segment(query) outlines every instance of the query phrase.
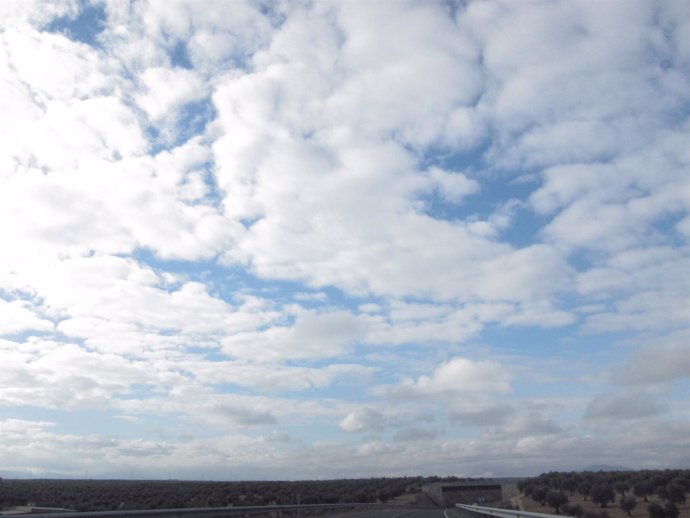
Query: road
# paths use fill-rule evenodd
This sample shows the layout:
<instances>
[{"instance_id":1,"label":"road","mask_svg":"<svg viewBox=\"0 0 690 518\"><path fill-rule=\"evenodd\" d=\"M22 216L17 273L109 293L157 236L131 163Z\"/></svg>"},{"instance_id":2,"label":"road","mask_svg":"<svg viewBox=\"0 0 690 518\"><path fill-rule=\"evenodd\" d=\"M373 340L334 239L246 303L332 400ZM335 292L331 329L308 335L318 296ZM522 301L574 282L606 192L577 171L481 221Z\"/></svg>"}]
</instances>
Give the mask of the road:
<instances>
[{"instance_id":1,"label":"road","mask_svg":"<svg viewBox=\"0 0 690 518\"><path fill-rule=\"evenodd\" d=\"M454 508L443 509L439 508L416 508L402 507L400 508L370 509L343 513L336 513L325 515L329 518L470 518L470 514L460 509Z\"/></svg>"}]
</instances>

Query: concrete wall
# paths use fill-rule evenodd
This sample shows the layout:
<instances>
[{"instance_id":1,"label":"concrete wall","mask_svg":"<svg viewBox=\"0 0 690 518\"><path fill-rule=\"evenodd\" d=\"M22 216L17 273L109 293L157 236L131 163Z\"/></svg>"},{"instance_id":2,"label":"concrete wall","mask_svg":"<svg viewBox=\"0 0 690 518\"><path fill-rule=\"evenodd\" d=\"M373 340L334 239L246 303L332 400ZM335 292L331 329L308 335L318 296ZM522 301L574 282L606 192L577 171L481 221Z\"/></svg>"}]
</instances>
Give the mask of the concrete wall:
<instances>
[{"instance_id":1,"label":"concrete wall","mask_svg":"<svg viewBox=\"0 0 690 518\"><path fill-rule=\"evenodd\" d=\"M438 505L442 507L453 507L456 503L467 504L473 504L478 503L490 505L498 505L503 499L503 489L501 484L489 482L484 483L446 483L430 484L422 488L425 493Z\"/></svg>"}]
</instances>

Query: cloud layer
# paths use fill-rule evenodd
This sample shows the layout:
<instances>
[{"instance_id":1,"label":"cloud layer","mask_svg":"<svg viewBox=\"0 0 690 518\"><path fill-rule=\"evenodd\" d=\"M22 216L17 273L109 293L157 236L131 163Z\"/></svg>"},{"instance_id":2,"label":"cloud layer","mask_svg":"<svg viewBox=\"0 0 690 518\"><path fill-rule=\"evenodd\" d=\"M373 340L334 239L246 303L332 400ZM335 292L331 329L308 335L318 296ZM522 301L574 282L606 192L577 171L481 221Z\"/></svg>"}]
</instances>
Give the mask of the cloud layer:
<instances>
[{"instance_id":1,"label":"cloud layer","mask_svg":"<svg viewBox=\"0 0 690 518\"><path fill-rule=\"evenodd\" d=\"M31 473L162 476L234 478L357 476L404 474L523 474L602 463L640 467L687 465L687 409L690 240L690 17L683 1L608 3L474 1L466 2L252 2L219 0L155 2L36 0L0 4L0 363L0 432L6 443L0 474L23 477Z\"/></svg>"}]
</instances>

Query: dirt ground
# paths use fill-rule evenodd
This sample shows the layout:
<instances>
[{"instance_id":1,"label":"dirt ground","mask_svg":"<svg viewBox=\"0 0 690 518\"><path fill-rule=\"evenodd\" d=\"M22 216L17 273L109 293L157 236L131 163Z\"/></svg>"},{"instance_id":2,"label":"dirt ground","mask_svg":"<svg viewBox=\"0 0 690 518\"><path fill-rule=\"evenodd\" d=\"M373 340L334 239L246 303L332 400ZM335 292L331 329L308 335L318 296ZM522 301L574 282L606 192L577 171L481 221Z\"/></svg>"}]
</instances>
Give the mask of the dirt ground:
<instances>
[{"instance_id":1,"label":"dirt ground","mask_svg":"<svg viewBox=\"0 0 690 518\"><path fill-rule=\"evenodd\" d=\"M569 497L569 504L580 504L585 511L592 511L597 512L604 510L609 514L610 518L627 518L627 514L617 506L620 499L620 495L616 494L616 503L609 503L607 507L603 509L597 504L592 503L590 500L585 501L581 495L577 494ZM529 511L547 513L554 513L553 508L540 505L529 497L521 495L513 500L520 508ZM631 512L632 518L648 518L647 503L638 498L638 503L634 510ZM677 506L680 513L678 518L690 518L690 501ZM649 502L656 502L662 504L664 503L654 496L648 498Z\"/></svg>"}]
</instances>

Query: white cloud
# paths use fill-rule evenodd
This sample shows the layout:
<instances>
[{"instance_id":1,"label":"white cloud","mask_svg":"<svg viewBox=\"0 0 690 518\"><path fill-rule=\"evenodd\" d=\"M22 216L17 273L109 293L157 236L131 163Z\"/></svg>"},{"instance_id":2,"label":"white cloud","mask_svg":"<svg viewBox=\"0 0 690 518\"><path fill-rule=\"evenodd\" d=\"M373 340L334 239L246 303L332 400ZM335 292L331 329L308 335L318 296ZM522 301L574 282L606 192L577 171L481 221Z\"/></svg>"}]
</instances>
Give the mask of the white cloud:
<instances>
[{"instance_id":1,"label":"white cloud","mask_svg":"<svg viewBox=\"0 0 690 518\"><path fill-rule=\"evenodd\" d=\"M149 370L145 362L130 360L116 354L105 354L86 351L77 345L33 338L22 344L6 341L0 344L4 375L1 383L2 389L0 398L3 405L20 406L30 404L35 407L74 409L94 409L112 406L112 398L131 393L134 385L155 385L161 381L158 374Z\"/></svg>"},{"instance_id":2,"label":"white cloud","mask_svg":"<svg viewBox=\"0 0 690 518\"><path fill-rule=\"evenodd\" d=\"M0 39L0 73L2 77L2 106L3 117L0 127L5 144L0 155L3 177L18 169L33 168L53 170L82 161L90 155L112 161L114 153L126 154L142 152L145 146L138 127L132 124L133 120L113 93L121 80L117 75L117 66L108 60L101 60L96 52L88 46L73 42L61 35L38 32L25 27L10 26Z\"/></svg>"},{"instance_id":3,"label":"white cloud","mask_svg":"<svg viewBox=\"0 0 690 518\"><path fill-rule=\"evenodd\" d=\"M602 310L591 313L586 319L587 328L591 330L660 329L684 329L687 321L687 295L688 285L684 273L690 265L682 248L662 247L634 248L610 256L605 264L592 268L578 276L578 288L580 292L598 302L610 302Z\"/></svg>"},{"instance_id":4,"label":"white cloud","mask_svg":"<svg viewBox=\"0 0 690 518\"><path fill-rule=\"evenodd\" d=\"M479 183L466 177L463 173L445 171L439 168L431 168L428 173L433 181L435 182L443 197L448 201L458 203L463 197L477 192L480 187Z\"/></svg>"},{"instance_id":5,"label":"white cloud","mask_svg":"<svg viewBox=\"0 0 690 518\"><path fill-rule=\"evenodd\" d=\"M68 100L101 94L112 93L114 85L108 81L108 73L115 72L114 64L106 60L99 59L97 52L85 44L72 41L62 35L36 31L24 27L18 28L10 25L10 30L3 32L2 40L6 62L10 65L14 74L21 79L23 90L30 95L35 102L44 107L49 101Z\"/></svg>"},{"instance_id":6,"label":"white cloud","mask_svg":"<svg viewBox=\"0 0 690 518\"><path fill-rule=\"evenodd\" d=\"M54 324L50 321L38 315L27 301L16 300L9 302L0 298L0 335L12 334L27 331L50 331L54 329Z\"/></svg>"},{"instance_id":7,"label":"white cloud","mask_svg":"<svg viewBox=\"0 0 690 518\"><path fill-rule=\"evenodd\" d=\"M190 205L176 198L176 193L187 198L189 194L185 171L179 172L167 167L165 157L161 157L159 164L149 159L120 165L97 161L81 169L46 175L34 170L5 179L1 196L4 216L21 216L13 226L2 226L0 236L17 244L3 260L17 262L7 268L16 271L26 261L46 260L46 256L85 255L94 251L106 253L124 253L132 251L136 246L148 247L158 252L160 256L192 259L213 254L217 246L229 240L235 228L224 220L213 207L202 204ZM184 151L170 157L184 160Z\"/></svg>"},{"instance_id":8,"label":"white cloud","mask_svg":"<svg viewBox=\"0 0 690 518\"><path fill-rule=\"evenodd\" d=\"M8 1L1 3L0 66L0 319L1 405L9 416L21 405L28 419L0 421L8 466L48 466L67 474L99 467L120 473L145 459L151 474L193 474L200 462L220 479L232 474L288 476L298 461L304 476L370 476L374 465L382 474L572 469L574 459L663 467L688 460L673 450L688 451L681 380L687 377L688 217L690 196L687 107L688 17L684 2L631 2L624 10L609 4L470 2L453 7L422 2L229 3L223 0L152 2L99 1L106 15L94 46L74 41L84 2ZM101 411L90 433L78 432L77 412ZM593 398L579 381L594 380L608 392ZM645 417L639 435L624 422ZM57 16L63 33L48 32ZM621 386L643 386L626 395Z\"/></svg>"},{"instance_id":9,"label":"white cloud","mask_svg":"<svg viewBox=\"0 0 690 518\"><path fill-rule=\"evenodd\" d=\"M373 325L367 336L367 341L374 343L393 344L443 342L462 342L477 334L482 328L483 322L493 320L505 312L509 312L511 308L498 305L492 308L468 306L459 308L441 304L409 304L393 301L386 320L380 317L373 321Z\"/></svg>"},{"instance_id":10,"label":"white cloud","mask_svg":"<svg viewBox=\"0 0 690 518\"><path fill-rule=\"evenodd\" d=\"M156 67L147 69L141 74L141 80L145 86L144 93L138 97L138 103L153 121L159 121L163 118L173 116L178 108L186 103L204 98L207 94L207 87L198 74L188 69Z\"/></svg>"},{"instance_id":11,"label":"white cloud","mask_svg":"<svg viewBox=\"0 0 690 518\"><path fill-rule=\"evenodd\" d=\"M583 146L572 146L568 140L553 140L554 132L535 138L529 130L570 121L581 122L584 126L604 120L617 136L607 147L614 153L632 150L645 141L642 135L659 126L659 115L672 109L678 98L671 89L658 89L666 73L656 66L657 59L668 51L662 45L647 53L646 42L654 38L658 29L651 25L654 14L649 4L639 3L624 13L607 4L594 4L576 7L564 2L555 2L547 6L535 3L522 9L498 2L472 4L459 18L464 27L477 35L483 47L489 87L483 98L486 108L491 111L499 133L495 140L493 157L500 161L547 165L567 160L590 161L602 150L601 139L576 138ZM651 107L646 103L650 95L656 95L657 102Z\"/></svg>"},{"instance_id":12,"label":"white cloud","mask_svg":"<svg viewBox=\"0 0 690 518\"><path fill-rule=\"evenodd\" d=\"M243 60L267 43L271 28L270 23L251 2L240 1L229 4L221 0L205 0L201 1L179 0L168 2L163 6L153 2L143 2L130 9L116 1L107 1L107 8L111 24L103 37L112 47L119 58L138 68L145 68L167 64L176 50L181 51L194 68L206 72L214 72L242 64ZM130 29L126 34L124 28Z\"/></svg>"},{"instance_id":13,"label":"white cloud","mask_svg":"<svg viewBox=\"0 0 690 518\"><path fill-rule=\"evenodd\" d=\"M44 310L52 313L58 322L57 330L71 337L83 339L90 348L121 354L140 355L156 350L176 350L191 346L218 347L222 338L250 332L281 317L277 307L267 301L255 297L239 298L237 304L231 304L212 295L207 285L187 280L169 287L164 278L150 268L130 259L110 256L94 256L51 263L46 270L30 271L31 277L23 276L22 281L30 280L29 287L40 294ZM305 337L318 335L318 324L304 326ZM37 329L44 329L48 323L44 321ZM324 332L334 329L325 324ZM16 301L12 307L22 304Z\"/></svg>"},{"instance_id":14,"label":"white cloud","mask_svg":"<svg viewBox=\"0 0 690 518\"><path fill-rule=\"evenodd\" d=\"M169 379L169 383L160 390L146 397L123 398L113 402L113 407L121 416L142 418L145 422L154 419L167 422L166 436L174 437L188 429L197 430L204 428L207 436L215 436L221 431L244 429L277 425L282 426L288 425L307 431L325 420L332 423L341 416L352 411L357 405L339 400L325 398L312 400L268 395L246 395L241 393L219 392L204 384L204 380L181 375L173 370ZM182 362L178 367L185 368Z\"/></svg>"},{"instance_id":15,"label":"white cloud","mask_svg":"<svg viewBox=\"0 0 690 518\"><path fill-rule=\"evenodd\" d=\"M399 386L395 388L393 393L404 396L460 395L485 392L492 393L505 393L511 391L510 382L511 375L505 367L491 360L481 361L475 361L461 357L457 357L441 365L429 376L422 376L415 380L406 380Z\"/></svg>"},{"instance_id":16,"label":"white cloud","mask_svg":"<svg viewBox=\"0 0 690 518\"><path fill-rule=\"evenodd\" d=\"M254 363L255 358L248 359L251 361L220 361L210 362L204 359L190 358L176 362L180 367L191 373L205 384L218 385L229 383L244 387L256 388L264 392L290 392L294 391L325 388L336 381L349 380L354 383L365 381L372 377L376 369L362 365L348 364L332 364L319 368L296 367L284 365L279 363L271 364Z\"/></svg>"},{"instance_id":17,"label":"white cloud","mask_svg":"<svg viewBox=\"0 0 690 518\"><path fill-rule=\"evenodd\" d=\"M279 33L289 41L289 45L274 47L256 57L257 69L250 74L228 76L213 95L219 114L217 129L224 133L214 144L219 183L225 193L227 216L255 221L226 256L227 263L247 264L262 277L304 280L314 286L336 285L351 292L401 296L464 297L475 295L512 300L532 297L535 288L556 285L549 276L563 273L562 259L542 248L514 251L472 231L477 225L453 224L417 214L419 193L429 188L430 177L446 198L455 202L478 189L477 181L433 167L428 177L416 169L410 153L395 142L379 140L389 130L376 127L382 123L400 126L403 122L371 110L386 109L370 88L353 93L353 82L332 83L342 75L333 71L333 61L321 59L328 50L343 53L341 64L359 55L357 39L362 28L343 22L352 33L342 49L333 49L333 27L313 17L297 17L293 23L300 26L311 24L325 43L318 47L295 36L289 22ZM455 51L474 59L474 51L441 15L420 7L419 37L433 30L448 31ZM504 271L504 263L481 272L480 262L497 255L535 271L531 278L511 277L510 285L497 280L502 292L486 283ZM368 134L378 130L379 138L364 140L356 122L346 123L355 113L378 118L362 124ZM329 118L334 99L352 104L338 112L336 129ZM419 77L414 56L406 53L398 57ZM415 128L421 118L415 113L407 115L402 107L396 107L394 111L414 121ZM293 62L293 54L309 60L312 66L307 72L299 61ZM394 28L396 18L412 15L396 13L387 22ZM448 69L439 62L435 75ZM446 99L430 91L428 99ZM444 56L448 49L428 49ZM367 52L366 61L379 59ZM392 102L398 97L384 94ZM401 100L414 94L401 94ZM314 134L308 141L304 134Z\"/></svg>"},{"instance_id":18,"label":"white cloud","mask_svg":"<svg viewBox=\"0 0 690 518\"><path fill-rule=\"evenodd\" d=\"M381 431L386 428L387 421L384 415L370 408L364 408L353 412L344 417L339 423L339 427L345 431L350 432L374 432Z\"/></svg>"},{"instance_id":19,"label":"white cloud","mask_svg":"<svg viewBox=\"0 0 690 518\"><path fill-rule=\"evenodd\" d=\"M74 16L77 12L78 8L78 4L76 0L8 0L0 4L0 20L5 24L12 25L24 22L35 24L39 26L51 21L55 18L63 16Z\"/></svg>"},{"instance_id":20,"label":"white cloud","mask_svg":"<svg viewBox=\"0 0 690 518\"><path fill-rule=\"evenodd\" d=\"M345 311L335 311L320 313L301 309L296 315L295 323L291 326L274 326L262 331L239 333L227 337L222 340L222 351L230 357L262 362L282 361L292 359L308 359L329 358L344 355L358 341L362 339L368 326L365 320Z\"/></svg>"},{"instance_id":21,"label":"white cloud","mask_svg":"<svg viewBox=\"0 0 690 518\"><path fill-rule=\"evenodd\" d=\"M2 133L8 137L0 161L3 165L2 218L13 218L16 224L3 226L0 232L3 241L16 244L5 258L9 270L47 255L82 254L95 250L111 253L129 252L137 245L153 247L163 256L191 257L213 253L219 241L227 240L233 225L225 223L213 207L200 204L192 206L185 202L205 196L205 190L197 170L209 159L203 156L198 141L152 158L140 158L148 146L136 115L119 96L118 90L125 82L118 76L119 68L87 46L69 41L64 36L12 30L3 35L2 72L4 77ZM53 74L50 69L58 63L61 72Z\"/></svg>"}]
</instances>

